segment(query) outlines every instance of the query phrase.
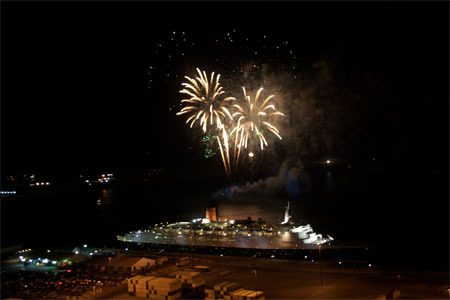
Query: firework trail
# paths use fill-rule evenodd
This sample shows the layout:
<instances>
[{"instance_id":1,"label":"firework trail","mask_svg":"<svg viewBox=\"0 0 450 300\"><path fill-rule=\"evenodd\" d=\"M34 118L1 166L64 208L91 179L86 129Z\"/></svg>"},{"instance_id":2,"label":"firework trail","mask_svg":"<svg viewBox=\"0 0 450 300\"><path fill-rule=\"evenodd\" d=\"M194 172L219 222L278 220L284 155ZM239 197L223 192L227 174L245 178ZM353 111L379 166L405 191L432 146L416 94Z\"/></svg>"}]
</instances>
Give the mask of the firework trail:
<instances>
[{"instance_id":1,"label":"firework trail","mask_svg":"<svg viewBox=\"0 0 450 300\"><path fill-rule=\"evenodd\" d=\"M191 97L180 101L187 104L176 115L188 114L186 123L192 128L198 119L199 124L205 134L208 132L217 141L226 174L230 178L233 171L237 171L240 154L243 148L247 149L248 144L259 143L261 150L268 146L264 131L269 131L282 140L279 131L271 122L274 117L279 115L284 117L284 114L278 111L272 103L274 98L273 94L262 100L259 99L263 88L260 88L253 99L247 94L245 87L243 87L243 97L238 101L233 97L227 97L223 96L224 92L219 83L220 74L215 77L214 72L208 77L205 71L201 71L197 68L196 70L199 76L194 79L185 76L189 83L182 83L184 88L179 92ZM234 133L234 147L230 148L230 140L231 142ZM230 160L230 149L232 150L232 160Z\"/></svg>"},{"instance_id":2,"label":"firework trail","mask_svg":"<svg viewBox=\"0 0 450 300\"><path fill-rule=\"evenodd\" d=\"M189 83L182 83L185 89L179 90L180 93L190 96L190 98L181 100L182 103L188 103L176 115L188 114L186 124L190 123L191 129L197 120L199 120L199 124L205 134L209 130L216 137L227 177L231 175L231 169L229 155L228 135L225 128L225 119L233 120L232 116L229 110L226 106L236 98L232 97L224 97L223 95L225 92L219 83L220 73L215 78L214 72L208 77L205 71L201 72L197 67L196 70L199 75L195 79L185 76ZM216 125L217 126L209 129L208 122L210 126Z\"/></svg>"}]
</instances>

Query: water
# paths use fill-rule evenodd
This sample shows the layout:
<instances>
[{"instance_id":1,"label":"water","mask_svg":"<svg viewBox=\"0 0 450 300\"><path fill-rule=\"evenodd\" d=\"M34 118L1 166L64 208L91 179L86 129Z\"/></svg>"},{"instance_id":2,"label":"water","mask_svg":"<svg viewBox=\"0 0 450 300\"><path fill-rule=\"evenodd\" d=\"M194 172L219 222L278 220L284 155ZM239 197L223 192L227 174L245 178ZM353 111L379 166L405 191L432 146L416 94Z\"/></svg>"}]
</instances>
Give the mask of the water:
<instances>
[{"instance_id":1,"label":"water","mask_svg":"<svg viewBox=\"0 0 450 300\"><path fill-rule=\"evenodd\" d=\"M408 266L422 265L448 268L448 262L448 232L439 222L448 208L441 206L443 182L435 178L395 177L377 176L364 178L339 176L335 178L329 173L315 179L314 184L304 189L298 198L290 198L288 194L279 193L267 198L257 194L231 199L220 199L219 204L219 215L232 219L243 219L250 216L254 219L261 217L270 222L278 222L284 218L284 206L290 201L293 218L312 225L315 232L333 236L337 240L352 243L377 245L380 263L401 263ZM104 188L96 187L85 187L39 195L31 194L9 198L4 197L1 201L2 247L20 244L31 247L73 247L85 244L98 247L116 245L116 235L163 222L186 221L205 216L205 211L212 194L227 185L222 179L212 178L189 179L116 185Z\"/></svg>"},{"instance_id":2,"label":"water","mask_svg":"<svg viewBox=\"0 0 450 300\"><path fill-rule=\"evenodd\" d=\"M108 245L116 240L116 235L127 231L141 228L159 222L186 220L204 216L211 190L215 188L213 184L206 188L201 186L202 182L192 181L159 183L133 184L109 188L85 187L70 191L60 192L53 192L43 195L30 194L22 197L2 198L2 241L3 247L16 244L59 246L64 245L78 245L86 243L98 246Z\"/></svg>"}]
</instances>

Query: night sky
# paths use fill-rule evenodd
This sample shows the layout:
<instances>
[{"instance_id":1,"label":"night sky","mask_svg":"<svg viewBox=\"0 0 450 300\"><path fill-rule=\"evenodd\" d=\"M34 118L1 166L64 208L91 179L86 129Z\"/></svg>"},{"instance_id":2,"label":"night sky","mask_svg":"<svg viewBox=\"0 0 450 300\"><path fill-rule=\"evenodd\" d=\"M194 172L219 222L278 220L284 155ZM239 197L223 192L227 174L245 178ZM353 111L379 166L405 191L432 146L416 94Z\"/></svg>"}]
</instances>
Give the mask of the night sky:
<instances>
[{"instance_id":1,"label":"night sky","mask_svg":"<svg viewBox=\"0 0 450 300\"><path fill-rule=\"evenodd\" d=\"M265 3L166 3L57 3L3 2L1 16L2 55L1 92L1 175L35 172L51 174L117 170L126 172L143 168L206 165L218 165L203 157L198 135L184 124L184 119L176 116L179 106L182 76L193 74L195 67L222 73L223 81L236 86L243 83L273 87L282 95L280 104L287 117L282 126L286 138L282 143L274 142L270 156L280 163L290 156L305 161L323 160L327 157L360 160L376 157L391 164L448 173L448 74L449 58L448 3L388 3Z\"/></svg>"}]
</instances>

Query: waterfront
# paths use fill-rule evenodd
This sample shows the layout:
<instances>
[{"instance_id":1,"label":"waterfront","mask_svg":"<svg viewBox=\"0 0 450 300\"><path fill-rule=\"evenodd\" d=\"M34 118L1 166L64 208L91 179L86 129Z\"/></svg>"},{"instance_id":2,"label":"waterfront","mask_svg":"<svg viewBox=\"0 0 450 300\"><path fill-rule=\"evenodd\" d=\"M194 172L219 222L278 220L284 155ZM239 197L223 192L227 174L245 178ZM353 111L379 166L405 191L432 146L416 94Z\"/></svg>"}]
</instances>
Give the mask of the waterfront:
<instances>
[{"instance_id":1,"label":"waterfront","mask_svg":"<svg viewBox=\"0 0 450 300\"><path fill-rule=\"evenodd\" d=\"M412 176L398 177L395 191L381 180L382 176L375 176L370 186L357 186L360 175L347 177L347 188L323 188L329 185L326 175L322 185L304 192L294 199L281 192L270 197L250 195L228 199L219 199L219 214L229 218L244 219L250 216L254 219L261 217L270 222L279 222L283 218L285 202L291 201L293 218L310 224L316 232L330 235L340 242L350 244L368 244L377 245L380 263L447 268L446 247L429 247L427 241L440 243L440 233L432 229L440 222L439 213L435 208L424 209L420 203L407 201L409 197L427 197L427 201L437 203L442 195L442 183L431 175L427 178ZM116 235L145 228L160 222L188 221L205 216L205 211L212 194L227 185L221 177L205 177L179 180L151 181L121 185L88 186L70 191L36 196L32 194L26 196L2 197L2 247L20 244L30 247L72 247L86 243L98 247L117 245ZM394 197L399 197L399 203L395 205L390 201ZM428 213L429 217L418 217L419 213ZM401 206L408 202L408 208ZM410 186L417 187L413 191Z\"/></svg>"}]
</instances>

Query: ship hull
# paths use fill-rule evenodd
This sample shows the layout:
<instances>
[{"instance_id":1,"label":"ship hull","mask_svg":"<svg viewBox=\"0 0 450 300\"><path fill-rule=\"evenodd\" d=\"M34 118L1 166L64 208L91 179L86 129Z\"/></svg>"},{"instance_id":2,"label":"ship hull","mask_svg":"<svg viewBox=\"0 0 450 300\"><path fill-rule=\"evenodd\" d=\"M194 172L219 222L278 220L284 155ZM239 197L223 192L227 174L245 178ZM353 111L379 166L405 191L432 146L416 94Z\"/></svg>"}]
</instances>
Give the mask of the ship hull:
<instances>
[{"instance_id":1,"label":"ship hull","mask_svg":"<svg viewBox=\"0 0 450 300\"><path fill-rule=\"evenodd\" d=\"M210 235L206 234L202 235L189 235L185 234L169 235L143 234L129 234L117 237L120 242L142 243L166 245L193 246L219 247L226 248L240 248L263 249L314 249L318 246L315 244L305 244L303 240L298 237L298 234L287 232L280 235L272 236L257 235L259 234L247 236L240 235L230 236L226 236Z\"/></svg>"}]
</instances>

